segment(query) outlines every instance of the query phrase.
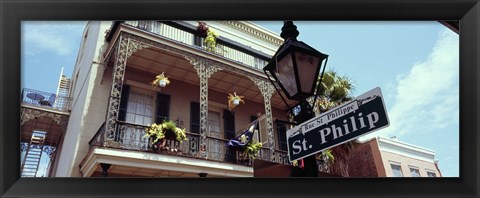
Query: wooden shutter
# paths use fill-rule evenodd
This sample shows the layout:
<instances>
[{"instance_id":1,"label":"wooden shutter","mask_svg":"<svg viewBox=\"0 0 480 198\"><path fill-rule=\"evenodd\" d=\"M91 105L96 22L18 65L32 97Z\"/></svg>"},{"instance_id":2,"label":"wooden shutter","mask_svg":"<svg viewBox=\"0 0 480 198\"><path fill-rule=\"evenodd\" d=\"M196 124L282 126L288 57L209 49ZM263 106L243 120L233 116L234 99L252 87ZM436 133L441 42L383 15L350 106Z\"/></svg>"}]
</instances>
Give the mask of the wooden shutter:
<instances>
[{"instance_id":1,"label":"wooden shutter","mask_svg":"<svg viewBox=\"0 0 480 198\"><path fill-rule=\"evenodd\" d=\"M120 101L120 106L119 111L118 120L123 121L127 120L126 119L126 114L128 105L128 101L130 90L130 86L125 84L124 84L122 88L122 91Z\"/></svg>"},{"instance_id":2,"label":"wooden shutter","mask_svg":"<svg viewBox=\"0 0 480 198\"><path fill-rule=\"evenodd\" d=\"M229 110L224 110L223 116L224 120L224 125L225 139L229 140L235 137L236 132L235 131L235 117L234 112L228 111Z\"/></svg>"},{"instance_id":3,"label":"wooden shutter","mask_svg":"<svg viewBox=\"0 0 480 198\"><path fill-rule=\"evenodd\" d=\"M287 151L286 131L286 124L282 122L277 120L276 122L277 134L279 149L285 151Z\"/></svg>"},{"instance_id":4,"label":"wooden shutter","mask_svg":"<svg viewBox=\"0 0 480 198\"><path fill-rule=\"evenodd\" d=\"M161 123L166 120L169 120L170 100L170 95L163 94L159 93L157 93L156 112L156 123Z\"/></svg>"},{"instance_id":5,"label":"wooden shutter","mask_svg":"<svg viewBox=\"0 0 480 198\"><path fill-rule=\"evenodd\" d=\"M199 134L200 130L200 104L195 102L191 102L190 109L190 132Z\"/></svg>"}]
</instances>

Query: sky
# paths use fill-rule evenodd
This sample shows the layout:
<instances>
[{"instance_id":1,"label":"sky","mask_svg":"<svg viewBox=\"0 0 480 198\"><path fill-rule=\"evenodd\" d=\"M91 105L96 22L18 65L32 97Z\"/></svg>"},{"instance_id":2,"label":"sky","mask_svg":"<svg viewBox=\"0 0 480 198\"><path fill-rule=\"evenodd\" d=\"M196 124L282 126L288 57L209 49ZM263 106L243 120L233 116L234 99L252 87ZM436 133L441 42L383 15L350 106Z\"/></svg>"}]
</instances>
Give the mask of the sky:
<instances>
[{"instance_id":1,"label":"sky","mask_svg":"<svg viewBox=\"0 0 480 198\"><path fill-rule=\"evenodd\" d=\"M435 21L416 21L402 22L386 21L356 22L337 21L333 22L319 21L294 21L300 33L297 39L306 43L321 52L329 55L327 70L333 70L352 79L356 87L350 95L357 96L376 87L381 88L390 123L389 127L372 133L360 138L362 140L376 136L387 137L395 136L400 141L436 151L435 158L439 160L439 167L444 177L459 177L459 35ZM66 76L71 77L86 22L46 22L22 22L22 87L55 93L62 66ZM281 33L282 21L253 21L256 23L276 33Z\"/></svg>"}]
</instances>

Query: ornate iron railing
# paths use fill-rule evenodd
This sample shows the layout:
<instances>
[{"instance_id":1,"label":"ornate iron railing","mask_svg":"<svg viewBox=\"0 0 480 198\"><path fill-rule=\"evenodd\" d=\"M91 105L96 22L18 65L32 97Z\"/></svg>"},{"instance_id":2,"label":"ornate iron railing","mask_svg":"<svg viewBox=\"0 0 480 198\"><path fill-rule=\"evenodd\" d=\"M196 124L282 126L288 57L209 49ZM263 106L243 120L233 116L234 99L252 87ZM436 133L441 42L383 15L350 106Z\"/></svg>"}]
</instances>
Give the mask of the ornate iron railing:
<instances>
[{"instance_id":1,"label":"ornate iron railing","mask_svg":"<svg viewBox=\"0 0 480 198\"><path fill-rule=\"evenodd\" d=\"M160 36L198 48L205 50L206 48L203 43L203 38L197 36L191 33L171 26L157 21L126 21L125 24L153 33ZM261 59L241 51L221 44L217 44L215 51L213 53L221 56L225 58L245 65L256 69L261 70L267 63L267 61ZM196 38L199 41L195 42Z\"/></svg>"},{"instance_id":2,"label":"ornate iron railing","mask_svg":"<svg viewBox=\"0 0 480 198\"><path fill-rule=\"evenodd\" d=\"M116 148L128 150L132 150L178 156L194 158L200 158L199 145L200 135L198 134L186 132L187 140L180 143L180 142L172 140L166 140L164 144L160 147L153 145L148 137L145 137L145 129L147 126L118 121L116 127L116 133L114 138L114 142L104 142L105 124L103 124L89 142L90 148L99 147ZM238 151L232 157L227 156L230 154L227 145L228 140L220 138L207 137L207 159L209 160L232 163L252 166L252 159L242 155L242 153ZM289 164L287 153L283 151L276 150L275 155L278 163ZM270 153L268 148L262 148L259 154L258 158L263 160L270 161Z\"/></svg>"},{"instance_id":3,"label":"ornate iron railing","mask_svg":"<svg viewBox=\"0 0 480 198\"><path fill-rule=\"evenodd\" d=\"M25 104L47 108L63 111L68 111L69 106L71 99L70 97L62 96L58 96L55 94L36 90L32 89L24 88L22 92L21 99L22 97L22 104Z\"/></svg>"}]
</instances>

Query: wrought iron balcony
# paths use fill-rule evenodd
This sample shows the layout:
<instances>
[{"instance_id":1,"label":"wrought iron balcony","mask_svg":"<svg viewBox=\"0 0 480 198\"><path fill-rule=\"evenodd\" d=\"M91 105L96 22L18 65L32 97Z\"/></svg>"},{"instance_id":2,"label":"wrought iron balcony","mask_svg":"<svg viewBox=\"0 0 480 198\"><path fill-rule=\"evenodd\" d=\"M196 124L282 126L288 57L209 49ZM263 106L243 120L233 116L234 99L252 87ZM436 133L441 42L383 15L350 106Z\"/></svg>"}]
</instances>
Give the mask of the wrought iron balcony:
<instances>
[{"instance_id":1,"label":"wrought iron balcony","mask_svg":"<svg viewBox=\"0 0 480 198\"><path fill-rule=\"evenodd\" d=\"M71 100L69 97L63 96L58 96L55 94L36 90L25 88L24 88L22 92L21 99L22 97L22 104L30 105L45 108L53 109L61 111L67 111Z\"/></svg>"},{"instance_id":2,"label":"wrought iron balcony","mask_svg":"<svg viewBox=\"0 0 480 198\"><path fill-rule=\"evenodd\" d=\"M157 21L126 21L125 24L141 29L160 36L182 43L186 44L199 49L205 50L206 48L203 42L204 39L194 34ZM228 46L217 43L215 51L213 53L235 62L237 62L246 66L260 70L268 63L264 60Z\"/></svg>"},{"instance_id":3,"label":"wrought iron balcony","mask_svg":"<svg viewBox=\"0 0 480 198\"><path fill-rule=\"evenodd\" d=\"M97 147L104 147L155 153L193 158L199 158L199 142L200 138L199 134L191 133L186 133L187 140L182 142L167 140L161 148L152 145L150 139L145 136L145 129L147 126L117 121L117 132L113 138L115 141L105 144L104 140L105 124L101 126L95 135L90 141L90 149ZM237 152L232 155L228 150L227 144L228 140L219 138L209 137L207 135L207 152L208 160L246 165L248 166L252 166L252 159L242 155L242 152ZM278 150L276 150L275 153L277 162L290 165L291 164L288 160L287 152ZM270 151L266 148L261 148L258 158L259 159L270 161Z\"/></svg>"}]
</instances>

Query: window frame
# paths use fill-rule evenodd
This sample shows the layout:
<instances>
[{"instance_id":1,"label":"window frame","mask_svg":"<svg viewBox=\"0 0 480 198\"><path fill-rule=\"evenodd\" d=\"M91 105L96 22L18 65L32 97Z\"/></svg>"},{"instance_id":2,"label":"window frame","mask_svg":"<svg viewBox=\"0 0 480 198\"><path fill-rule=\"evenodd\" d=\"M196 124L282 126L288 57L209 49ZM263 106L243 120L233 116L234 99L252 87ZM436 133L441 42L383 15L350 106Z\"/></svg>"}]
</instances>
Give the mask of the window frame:
<instances>
[{"instance_id":1,"label":"window frame","mask_svg":"<svg viewBox=\"0 0 480 198\"><path fill-rule=\"evenodd\" d=\"M434 177L438 177L436 171L429 169L425 169L426 173L427 173L427 177L432 177L429 175L430 173L434 175Z\"/></svg>"},{"instance_id":2,"label":"window frame","mask_svg":"<svg viewBox=\"0 0 480 198\"><path fill-rule=\"evenodd\" d=\"M127 102L127 107L125 111L125 122L128 123L139 125L148 126L149 124L145 124L136 123L135 121L135 116L139 115L143 116L147 116L146 113L141 115L136 113L136 106L135 109L135 113L132 113L128 111L131 109L129 109L132 98L132 92L141 93L139 94L149 95L152 97L151 104L152 107L150 112L151 114L150 116L151 122L150 124L156 122L155 121L156 113L156 102L157 98L156 96L156 92L145 89L141 87L133 86L135 85L128 84L130 87L129 92L129 96ZM129 114L134 114L134 119L131 123L128 119Z\"/></svg>"},{"instance_id":3,"label":"window frame","mask_svg":"<svg viewBox=\"0 0 480 198\"><path fill-rule=\"evenodd\" d=\"M402 168L401 163L390 161L389 160L390 168L391 168L393 177L405 177L403 173L403 172ZM399 176L395 175L395 171L393 170L395 170L393 166L398 166L399 168L399 169L401 176Z\"/></svg>"},{"instance_id":4,"label":"window frame","mask_svg":"<svg viewBox=\"0 0 480 198\"><path fill-rule=\"evenodd\" d=\"M408 166L409 168L410 176L413 177L422 177L422 175L421 175L419 167L413 166ZM418 172L418 176L414 176L412 173L413 171L411 170L416 170Z\"/></svg>"}]
</instances>

